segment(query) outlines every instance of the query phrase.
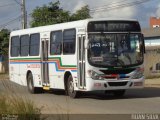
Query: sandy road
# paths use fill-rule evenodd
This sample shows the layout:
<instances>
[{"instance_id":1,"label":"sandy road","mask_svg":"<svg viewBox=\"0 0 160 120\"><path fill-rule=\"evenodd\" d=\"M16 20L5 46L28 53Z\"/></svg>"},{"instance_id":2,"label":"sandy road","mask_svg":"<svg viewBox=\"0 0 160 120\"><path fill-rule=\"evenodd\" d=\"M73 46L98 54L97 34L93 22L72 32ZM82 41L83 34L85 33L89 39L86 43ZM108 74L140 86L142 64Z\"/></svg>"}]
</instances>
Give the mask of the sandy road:
<instances>
[{"instance_id":1,"label":"sandy road","mask_svg":"<svg viewBox=\"0 0 160 120\"><path fill-rule=\"evenodd\" d=\"M120 98L116 98L111 95L107 95L102 92L95 92L85 93L78 99L70 99L69 97L65 96L64 91L44 92L46 93L38 94L31 94L28 92L26 87L23 87L11 82L7 80L2 81L1 79L0 84L0 92L7 94L9 94L21 96L31 100L34 101L37 106L42 108L42 113L45 114L69 114L67 113L74 114L118 114L149 113L160 113L160 88L158 84L155 88L155 82L151 83L147 81L146 83L146 87L143 89L131 90L127 90L127 91L124 97Z\"/></svg>"}]
</instances>

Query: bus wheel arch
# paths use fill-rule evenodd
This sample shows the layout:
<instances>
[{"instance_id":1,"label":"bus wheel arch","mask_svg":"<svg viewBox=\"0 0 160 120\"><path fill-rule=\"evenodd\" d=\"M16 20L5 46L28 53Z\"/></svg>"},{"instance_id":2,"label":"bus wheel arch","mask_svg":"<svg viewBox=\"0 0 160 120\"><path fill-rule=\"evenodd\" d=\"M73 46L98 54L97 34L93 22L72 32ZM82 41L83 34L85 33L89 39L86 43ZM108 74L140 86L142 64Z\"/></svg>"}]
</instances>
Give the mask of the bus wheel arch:
<instances>
[{"instance_id":1,"label":"bus wheel arch","mask_svg":"<svg viewBox=\"0 0 160 120\"><path fill-rule=\"evenodd\" d=\"M28 91L33 94L38 93L40 93L42 91L41 88L38 88L34 86L33 74L32 73L30 70L28 70L26 76L27 83Z\"/></svg>"},{"instance_id":2,"label":"bus wheel arch","mask_svg":"<svg viewBox=\"0 0 160 120\"><path fill-rule=\"evenodd\" d=\"M67 71L64 75L64 84L66 95L70 96L72 98L77 98L79 94L79 92L74 90L74 83L73 78L71 72Z\"/></svg>"},{"instance_id":3,"label":"bus wheel arch","mask_svg":"<svg viewBox=\"0 0 160 120\"><path fill-rule=\"evenodd\" d=\"M27 80L29 74L32 73L30 70L28 70L26 76L26 82L28 82L28 78Z\"/></svg>"},{"instance_id":4,"label":"bus wheel arch","mask_svg":"<svg viewBox=\"0 0 160 120\"><path fill-rule=\"evenodd\" d=\"M27 71L26 80L27 78L27 83L28 91L31 93L35 93L33 81L33 76L31 71L29 71L31 70Z\"/></svg>"},{"instance_id":5,"label":"bus wheel arch","mask_svg":"<svg viewBox=\"0 0 160 120\"><path fill-rule=\"evenodd\" d=\"M29 83L28 78L29 74L31 74L33 73L29 70L28 69L26 76L26 80L27 86L28 88L28 81Z\"/></svg>"}]
</instances>

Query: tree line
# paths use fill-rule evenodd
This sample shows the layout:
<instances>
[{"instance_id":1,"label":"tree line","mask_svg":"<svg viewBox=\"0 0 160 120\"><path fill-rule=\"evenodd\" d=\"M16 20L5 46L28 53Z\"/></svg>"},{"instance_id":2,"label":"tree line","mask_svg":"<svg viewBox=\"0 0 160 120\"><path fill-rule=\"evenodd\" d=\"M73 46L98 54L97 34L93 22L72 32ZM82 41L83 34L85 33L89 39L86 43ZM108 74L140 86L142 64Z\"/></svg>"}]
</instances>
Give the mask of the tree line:
<instances>
[{"instance_id":1,"label":"tree line","mask_svg":"<svg viewBox=\"0 0 160 120\"><path fill-rule=\"evenodd\" d=\"M47 5L43 5L42 7L36 7L31 14L32 19L30 23L30 28L35 27L48 25L52 25L54 24L67 22L79 20L90 18L91 18L90 14L89 7L88 5L81 7L81 9L77 10L75 13L71 14L70 11L64 10L64 9L60 7L60 2L58 1L56 2L51 2ZM9 41L10 30L6 29L2 29L0 32L0 55L8 55Z\"/></svg>"}]
</instances>

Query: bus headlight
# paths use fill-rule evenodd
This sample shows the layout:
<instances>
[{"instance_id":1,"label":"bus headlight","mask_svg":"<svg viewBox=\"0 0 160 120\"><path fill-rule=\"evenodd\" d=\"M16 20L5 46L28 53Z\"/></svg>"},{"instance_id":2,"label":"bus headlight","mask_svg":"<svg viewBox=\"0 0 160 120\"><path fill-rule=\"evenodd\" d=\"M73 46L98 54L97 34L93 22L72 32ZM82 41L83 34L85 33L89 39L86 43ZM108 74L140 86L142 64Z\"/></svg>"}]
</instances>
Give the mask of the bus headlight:
<instances>
[{"instance_id":1,"label":"bus headlight","mask_svg":"<svg viewBox=\"0 0 160 120\"><path fill-rule=\"evenodd\" d=\"M132 77L132 79L138 79L143 77L144 75L144 69L142 68L138 68L135 73Z\"/></svg>"},{"instance_id":2,"label":"bus headlight","mask_svg":"<svg viewBox=\"0 0 160 120\"><path fill-rule=\"evenodd\" d=\"M102 80L104 79L100 76L102 75L100 75L96 72L92 70L88 70L88 74L92 79L97 80Z\"/></svg>"}]
</instances>

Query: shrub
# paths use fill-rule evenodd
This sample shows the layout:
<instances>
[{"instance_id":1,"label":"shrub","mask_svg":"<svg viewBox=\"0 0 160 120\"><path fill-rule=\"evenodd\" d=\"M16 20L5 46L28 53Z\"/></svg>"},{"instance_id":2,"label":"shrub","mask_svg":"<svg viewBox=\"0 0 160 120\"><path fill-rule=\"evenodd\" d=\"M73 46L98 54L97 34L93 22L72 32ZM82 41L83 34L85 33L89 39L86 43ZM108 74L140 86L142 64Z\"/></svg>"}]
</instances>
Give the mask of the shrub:
<instances>
[{"instance_id":1,"label":"shrub","mask_svg":"<svg viewBox=\"0 0 160 120\"><path fill-rule=\"evenodd\" d=\"M38 120L40 119L41 111L39 108L37 108L31 100L25 99L21 97L17 96L10 96L4 95L0 95L0 114L5 115L18 115L18 119L21 120Z\"/></svg>"}]
</instances>

